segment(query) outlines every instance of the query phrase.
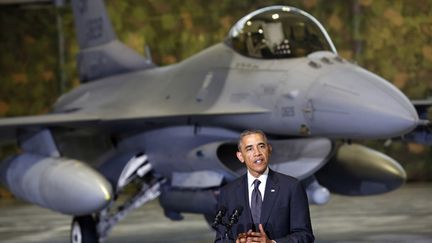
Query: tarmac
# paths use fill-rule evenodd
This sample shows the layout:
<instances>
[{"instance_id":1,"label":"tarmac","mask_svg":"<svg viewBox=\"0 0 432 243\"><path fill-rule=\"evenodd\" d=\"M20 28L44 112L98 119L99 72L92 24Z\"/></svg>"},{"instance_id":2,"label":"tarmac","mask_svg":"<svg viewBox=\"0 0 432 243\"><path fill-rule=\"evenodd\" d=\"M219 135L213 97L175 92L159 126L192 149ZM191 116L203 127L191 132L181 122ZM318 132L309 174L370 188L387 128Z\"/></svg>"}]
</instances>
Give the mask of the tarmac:
<instances>
[{"instance_id":1,"label":"tarmac","mask_svg":"<svg viewBox=\"0 0 432 243\"><path fill-rule=\"evenodd\" d=\"M339 243L382 242L402 243L409 242L421 243L432 242L432 184L407 184L397 190L383 195L359 197L351 197L332 195L329 203L323 206L311 206L311 218L316 241L320 243L335 242ZM185 214L185 221L172 221L164 217L163 212L156 200L147 204L133 212L123 221L118 224L111 233L106 243L181 242L186 243L213 242L214 233L207 224L202 215ZM9 243L37 242L42 243L59 243L69 242L69 233L71 220L70 216L59 214L37 206L14 200L2 200L0 204L0 242Z\"/></svg>"}]
</instances>

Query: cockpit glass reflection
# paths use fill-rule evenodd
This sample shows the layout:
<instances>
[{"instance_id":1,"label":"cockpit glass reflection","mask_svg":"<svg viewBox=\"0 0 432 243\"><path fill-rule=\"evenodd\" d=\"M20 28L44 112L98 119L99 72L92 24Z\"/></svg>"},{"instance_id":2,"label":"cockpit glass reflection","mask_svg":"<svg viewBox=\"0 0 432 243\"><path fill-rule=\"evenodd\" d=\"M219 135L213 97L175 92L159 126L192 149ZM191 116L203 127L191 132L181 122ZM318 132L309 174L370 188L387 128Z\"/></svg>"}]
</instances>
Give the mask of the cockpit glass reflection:
<instances>
[{"instance_id":1,"label":"cockpit glass reflection","mask_svg":"<svg viewBox=\"0 0 432 243\"><path fill-rule=\"evenodd\" d=\"M249 57L269 59L301 57L305 56L313 52L325 50L335 52L334 47L325 31L312 16L308 16L303 12L294 8L279 6L259 10L242 19L231 29L228 43L238 52Z\"/></svg>"}]
</instances>

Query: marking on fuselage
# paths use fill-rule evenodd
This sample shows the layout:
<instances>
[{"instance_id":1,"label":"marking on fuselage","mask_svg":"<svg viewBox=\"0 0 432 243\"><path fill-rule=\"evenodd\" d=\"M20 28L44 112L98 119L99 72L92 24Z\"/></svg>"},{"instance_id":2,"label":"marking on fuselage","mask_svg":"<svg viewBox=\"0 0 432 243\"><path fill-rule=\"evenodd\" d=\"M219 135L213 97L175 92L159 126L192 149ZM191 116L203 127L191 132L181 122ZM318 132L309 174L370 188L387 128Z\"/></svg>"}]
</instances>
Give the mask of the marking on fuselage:
<instances>
[{"instance_id":1,"label":"marking on fuselage","mask_svg":"<svg viewBox=\"0 0 432 243\"><path fill-rule=\"evenodd\" d=\"M235 93L230 96L230 102L234 103L238 103L247 99L250 95L249 93Z\"/></svg>"},{"instance_id":2,"label":"marking on fuselage","mask_svg":"<svg viewBox=\"0 0 432 243\"><path fill-rule=\"evenodd\" d=\"M292 90L294 91L290 91L289 93L282 95L284 97L288 99L292 99L290 100L294 99L299 95L300 91L298 90Z\"/></svg>"},{"instance_id":3,"label":"marking on fuselage","mask_svg":"<svg viewBox=\"0 0 432 243\"><path fill-rule=\"evenodd\" d=\"M206 76L203 83L202 88L203 89L207 89L211 82L213 77L213 72L209 72Z\"/></svg>"},{"instance_id":4,"label":"marking on fuselage","mask_svg":"<svg viewBox=\"0 0 432 243\"><path fill-rule=\"evenodd\" d=\"M313 61L310 61L308 64L309 66L314 68L317 69L321 67L321 65Z\"/></svg>"},{"instance_id":5,"label":"marking on fuselage","mask_svg":"<svg viewBox=\"0 0 432 243\"><path fill-rule=\"evenodd\" d=\"M326 64L333 64L333 63L330 59L326 57L322 57L321 59L321 63L322 62Z\"/></svg>"},{"instance_id":6,"label":"marking on fuselage","mask_svg":"<svg viewBox=\"0 0 432 243\"><path fill-rule=\"evenodd\" d=\"M98 18L89 19L86 23L87 30L86 33L86 39L88 40L92 40L97 39L101 37L103 32L103 21L102 17L96 17Z\"/></svg>"},{"instance_id":7,"label":"marking on fuselage","mask_svg":"<svg viewBox=\"0 0 432 243\"><path fill-rule=\"evenodd\" d=\"M295 110L293 106L285 106L281 107L281 116L284 117L291 117L295 116Z\"/></svg>"},{"instance_id":8,"label":"marking on fuselage","mask_svg":"<svg viewBox=\"0 0 432 243\"><path fill-rule=\"evenodd\" d=\"M202 85L197 95L196 100L198 102L199 102L203 101L205 97L208 93L208 88L210 85L213 79L213 72L209 72L205 77Z\"/></svg>"},{"instance_id":9,"label":"marking on fuselage","mask_svg":"<svg viewBox=\"0 0 432 243\"><path fill-rule=\"evenodd\" d=\"M255 70L259 69L259 66L255 64L247 63L239 62L235 64L235 68L239 69L250 70Z\"/></svg>"},{"instance_id":10,"label":"marking on fuselage","mask_svg":"<svg viewBox=\"0 0 432 243\"><path fill-rule=\"evenodd\" d=\"M311 134L310 128L305 124L301 124L301 125L299 129L299 134L305 136L307 136Z\"/></svg>"},{"instance_id":11,"label":"marking on fuselage","mask_svg":"<svg viewBox=\"0 0 432 243\"><path fill-rule=\"evenodd\" d=\"M348 93L356 96L360 96L358 95L360 94L352 90L349 90L345 88L340 87L334 84L325 83L323 84L324 88L331 88L338 91Z\"/></svg>"},{"instance_id":12,"label":"marking on fuselage","mask_svg":"<svg viewBox=\"0 0 432 243\"><path fill-rule=\"evenodd\" d=\"M275 94L276 92L277 87L274 85L261 85L262 88L259 90L261 91L260 94L263 95L269 95L271 96Z\"/></svg>"}]
</instances>

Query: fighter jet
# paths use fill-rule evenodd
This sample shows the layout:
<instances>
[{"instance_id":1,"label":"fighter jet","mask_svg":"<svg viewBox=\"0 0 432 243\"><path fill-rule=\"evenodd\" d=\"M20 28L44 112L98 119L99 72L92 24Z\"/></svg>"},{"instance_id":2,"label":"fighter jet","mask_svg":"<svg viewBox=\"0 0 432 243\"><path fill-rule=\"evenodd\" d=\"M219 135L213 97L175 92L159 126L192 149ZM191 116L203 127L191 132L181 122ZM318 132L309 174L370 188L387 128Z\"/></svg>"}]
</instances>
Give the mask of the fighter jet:
<instances>
[{"instance_id":1,"label":"fighter jet","mask_svg":"<svg viewBox=\"0 0 432 243\"><path fill-rule=\"evenodd\" d=\"M384 193L397 188L404 183L406 175L402 167L394 160L386 155L362 145L350 143L351 139L376 139L396 137L409 132L417 126L419 118L414 107L403 93L386 80L339 56L335 47L323 26L311 15L297 8L286 6L270 6L251 12L236 22L223 41L176 64L159 67L150 60L138 54L117 40L102 0L81 1L73 0L72 4L80 52L77 58L81 85L58 99L50 113L45 115L0 119L1 139L17 138L21 152L3 161L0 170L0 178L14 195L30 202L73 217L71 242L95 242L105 240L112 228L132 210L157 197L166 216L175 220L182 219L182 213L203 214L209 222L213 221L219 188L246 172L235 156L238 136L244 129L261 129L267 134L274 150L271 166L274 170L297 177L305 186L311 204L325 204L329 199L331 192L347 195L370 195ZM130 184L139 185L139 190L121 203L118 199Z\"/></svg>"}]
</instances>

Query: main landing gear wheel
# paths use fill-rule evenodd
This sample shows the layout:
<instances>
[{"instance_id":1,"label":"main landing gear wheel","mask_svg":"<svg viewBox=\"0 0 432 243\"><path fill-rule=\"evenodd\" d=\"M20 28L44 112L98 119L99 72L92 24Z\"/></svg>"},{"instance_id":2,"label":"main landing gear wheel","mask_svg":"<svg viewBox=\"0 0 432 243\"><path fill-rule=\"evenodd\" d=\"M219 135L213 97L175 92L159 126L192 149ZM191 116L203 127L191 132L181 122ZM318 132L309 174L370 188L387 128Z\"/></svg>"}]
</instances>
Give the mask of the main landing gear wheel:
<instances>
[{"instance_id":1,"label":"main landing gear wheel","mask_svg":"<svg viewBox=\"0 0 432 243\"><path fill-rule=\"evenodd\" d=\"M78 216L73 218L71 228L71 243L97 243L99 242L98 233L97 235L96 225L95 221L91 215L88 215L84 216Z\"/></svg>"}]
</instances>

